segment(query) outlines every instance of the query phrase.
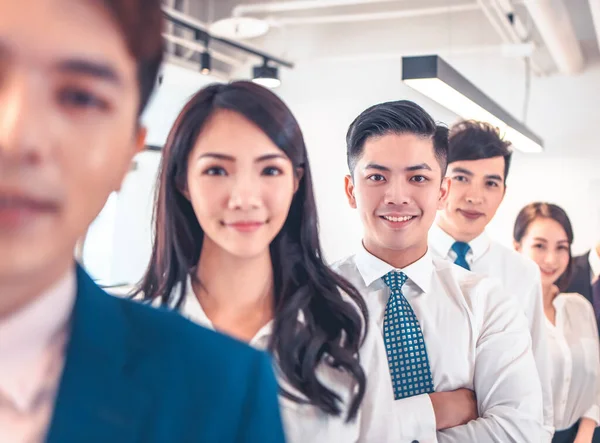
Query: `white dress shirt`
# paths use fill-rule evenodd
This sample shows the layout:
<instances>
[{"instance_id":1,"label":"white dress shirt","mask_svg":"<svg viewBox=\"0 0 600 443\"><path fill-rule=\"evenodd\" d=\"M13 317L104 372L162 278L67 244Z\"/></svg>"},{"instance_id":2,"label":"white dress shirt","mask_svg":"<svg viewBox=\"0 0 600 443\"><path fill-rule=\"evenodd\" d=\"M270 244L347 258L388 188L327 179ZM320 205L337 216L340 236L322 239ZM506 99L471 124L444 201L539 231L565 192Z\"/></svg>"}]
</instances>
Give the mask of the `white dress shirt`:
<instances>
[{"instance_id":1,"label":"white dress shirt","mask_svg":"<svg viewBox=\"0 0 600 443\"><path fill-rule=\"evenodd\" d=\"M403 443L397 439L397 425L392 408L394 401L385 348L380 339L376 324L371 325L359 355L361 364L367 378L366 392L357 417L352 423L346 423L347 408L343 408L340 416L332 416L311 405L297 403L280 395L280 404L287 443ZM324 385L338 393L347 405L348 394L356 388L351 376L322 363L317 369L317 376ZM188 277L186 296L181 307L181 313L190 320L210 329L215 329L206 315L193 291ZM263 350L267 349L272 330L272 320L259 330L249 343L253 347ZM302 394L292 388L277 369L279 384L302 399ZM298 321L302 321L301 314Z\"/></svg>"},{"instance_id":2,"label":"white dress shirt","mask_svg":"<svg viewBox=\"0 0 600 443\"><path fill-rule=\"evenodd\" d=\"M575 424L580 418L585 417L600 423L600 357L598 333L592 304L579 294L560 294L554 299L553 304L556 310L555 325L547 320L546 325L548 333L551 362L551 376L554 405L554 414L555 426L557 430L564 430Z\"/></svg>"},{"instance_id":3,"label":"white dress shirt","mask_svg":"<svg viewBox=\"0 0 600 443\"><path fill-rule=\"evenodd\" d=\"M64 353L68 332L68 325L76 295L76 278L73 270L51 289L20 310L6 318L0 319L0 442L13 443L41 443L45 438L52 415L60 377L64 363Z\"/></svg>"},{"instance_id":4,"label":"white dress shirt","mask_svg":"<svg viewBox=\"0 0 600 443\"><path fill-rule=\"evenodd\" d=\"M544 426L546 430L546 440L550 441L554 431L553 422L552 398L550 380L550 366L547 333L545 325L545 315L543 311L543 299L539 267L531 260L519 253L491 240L485 232L469 243L471 249L467 254L466 259L470 267L471 271L497 280L503 286L505 295L511 294L516 302L523 310L527 318L532 341L532 348L542 388L544 415ZM456 254L451 248L455 240L438 226L434 224L429 233L429 245L433 253L437 256L455 262Z\"/></svg>"},{"instance_id":5,"label":"white dress shirt","mask_svg":"<svg viewBox=\"0 0 600 443\"><path fill-rule=\"evenodd\" d=\"M592 281L593 281L600 276L600 258L597 253L596 248L592 248L588 256L588 259L590 266L592 274Z\"/></svg>"},{"instance_id":6,"label":"white dress shirt","mask_svg":"<svg viewBox=\"0 0 600 443\"><path fill-rule=\"evenodd\" d=\"M399 441L475 443L499 442L539 443L542 429L541 389L535 366L525 317L518 309L511 298L505 296L497 283L427 254L423 258L401 270L409 277L402 290L421 324L436 392L468 388L476 392L480 418L463 425L436 433L436 421L429 395L425 394L396 401L394 406L400 428ZM365 298L371 316L382 330L386 305L390 292L381 278L395 268L370 254L362 247L357 254L334 265L334 269L356 286Z\"/></svg>"}]
</instances>

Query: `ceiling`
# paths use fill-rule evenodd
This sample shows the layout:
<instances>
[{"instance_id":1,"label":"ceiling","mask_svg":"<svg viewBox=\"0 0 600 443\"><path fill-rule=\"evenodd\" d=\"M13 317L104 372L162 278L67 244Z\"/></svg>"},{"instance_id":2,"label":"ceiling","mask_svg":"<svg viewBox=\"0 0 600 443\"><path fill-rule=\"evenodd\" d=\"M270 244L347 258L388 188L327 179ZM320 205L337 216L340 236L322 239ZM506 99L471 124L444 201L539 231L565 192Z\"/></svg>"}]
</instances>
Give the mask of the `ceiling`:
<instances>
[{"instance_id":1,"label":"ceiling","mask_svg":"<svg viewBox=\"0 0 600 443\"><path fill-rule=\"evenodd\" d=\"M490 18L493 2L511 5L525 32L531 36L526 39L535 43L535 51L530 54L536 74L552 75L559 69L524 4L527 0L319 0L299 2L304 4L311 3L318 6L335 3L335 7L320 7L283 11L254 11L239 9L249 6L297 5L300 0L163 0L167 4L209 25L239 12L242 16L266 20L271 28L265 36L244 41L276 55L299 61L317 58L350 58L399 57L406 54L447 50L457 53L500 50L501 45L511 44L512 57L522 56L527 47L517 44L524 40L521 35L512 40L502 37L498 25L493 26L492 21L504 25L506 17L498 14ZM600 53L592 20L588 0L546 0L550 2L562 2L568 9L568 23L575 35L587 66L600 61ZM226 77L249 61L246 55L214 43L210 51L224 56L215 62L215 69ZM197 63L198 54L170 45L171 52Z\"/></svg>"}]
</instances>

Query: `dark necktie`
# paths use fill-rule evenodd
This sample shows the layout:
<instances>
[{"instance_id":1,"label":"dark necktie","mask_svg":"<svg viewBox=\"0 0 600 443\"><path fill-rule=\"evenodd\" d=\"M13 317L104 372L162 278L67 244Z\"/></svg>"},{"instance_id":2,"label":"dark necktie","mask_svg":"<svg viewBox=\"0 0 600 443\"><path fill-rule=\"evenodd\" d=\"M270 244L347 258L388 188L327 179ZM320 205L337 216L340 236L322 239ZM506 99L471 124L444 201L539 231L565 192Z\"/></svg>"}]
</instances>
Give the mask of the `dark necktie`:
<instances>
[{"instance_id":1,"label":"dark necktie","mask_svg":"<svg viewBox=\"0 0 600 443\"><path fill-rule=\"evenodd\" d=\"M470 270L470 267L466 259L466 255L471 249L470 244L463 242L457 242L452 245L451 249L455 252L457 256L454 263L464 268L465 269Z\"/></svg>"},{"instance_id":2,"label":"dark necktie","mask_svg":"<svg viewBox=\"0 0 600 443\"><path fill-rule=\"evenodd\" d=\"M600 276L599 276L592 285L592 305L593 303L594 310L598 324L600 324Z\"/></svg>"},{"instance_id":3,"label":"dark necktie","mask_svg":"<svg viewBox=\"0 0 600 443\"><path fill-rule=\"evenodd\" d=\"M384 341L386 348L390 373L396 400L417 395L434 392L433 381L423 334L418 320L410 304L402 292L402 287L407 280L407 276L403 272L392 271L384 276L383 280L390 290L390 296L387 303L384 319Z\"/></svg>"}]
</instances>

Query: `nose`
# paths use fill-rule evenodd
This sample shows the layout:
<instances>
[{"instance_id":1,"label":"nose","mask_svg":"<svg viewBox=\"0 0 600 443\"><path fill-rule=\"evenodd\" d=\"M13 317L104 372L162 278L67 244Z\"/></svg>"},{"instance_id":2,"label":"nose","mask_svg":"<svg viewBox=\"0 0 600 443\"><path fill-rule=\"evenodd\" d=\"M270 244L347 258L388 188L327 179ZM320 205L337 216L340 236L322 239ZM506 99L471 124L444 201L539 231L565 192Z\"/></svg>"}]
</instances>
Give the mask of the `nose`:
<instances>
[{"instance_id":1,"label":"nose","mask_svg":"<svg viewBox=\"0 0 600 443\"><path fill-rule=\"evenodd\" d=\"M24 162L33 163L40 161L49 151L53 126L49 119L51 113L44 105L43 98L39 86L41 80L22 72L15 71L4 77L0 83L0 164L13 165Z\"/></svg>"},{"instance_id":2,"label":"nose","mask_svg":"<svg viewBox=\"0 0 600 443\"><path fill-rule=\"evenodd\" d=\"M468 191L466 195L466 201L470 204L477 205L482 204L484 200L483 193L479 187L475 186L471 186Z\"/></svg>"},{"instance_id":3,"label":"nose","mask_svg":"<svg viewBox=\"0 0 600 443\"><path fill-rule=\"evenodd\" d=\"M387 188L384 195L384 201L385 205L406 205L410 203L412 199L410 193L409 185L405 183L401 180L391 180L388 184Z\"/></svg>"},{"instance_id":4,"label":"nose","mask_svg":"<svg viewBox=\"0 0 600 443\"><path fill-rule=\"evenodd\" d=\"M253 178L251 174L237 174L232 177L232 186L228 202L228 209L235 210L249 210L259 208L261 203L260 192L260 183Z\"/></svg>"}]
</instances>

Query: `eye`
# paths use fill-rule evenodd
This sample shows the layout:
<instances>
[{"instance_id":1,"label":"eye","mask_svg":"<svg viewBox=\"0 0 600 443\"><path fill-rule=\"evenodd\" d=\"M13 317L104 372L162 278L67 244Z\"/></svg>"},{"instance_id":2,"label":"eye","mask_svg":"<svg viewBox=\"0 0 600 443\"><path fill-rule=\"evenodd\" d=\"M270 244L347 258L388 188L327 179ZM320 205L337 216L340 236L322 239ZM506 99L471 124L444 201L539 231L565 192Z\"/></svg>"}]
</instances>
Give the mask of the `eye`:
<instances>
[{"instance_id":1,"label":"eye","mask_svg":"<svg viewBox=\"0 0 600 443\"><path fill-rule=\"evenodd\" d=\"M458 176L453 177L453 180L459 182L468 182L467 177L460 175L456 175Z\"/></svg>"},{"instance_id":2,"label":"eye","mask_svg":"<svg viewBox=\"0 0 600 443\"><path fill-rule=\"evenodd\" d=\"M421 175L418 175L411 177L410 181L416 182L419 183L423 183L428 181L430 180L426 177Z\"/></svg>"},{"instance_id":3,"label":"eye","mask_svg":"<svg viewBox=\"0 0 600 443\"><path fill-rule=\"evenodd\" d=\"M276 167L267 167L263 169L262 175L269 176L278 176L284 173L283 172L281 169L280 169Z\"/></svg>"},{"instance_id":4,"label":"eye","mask_svg":"<svg viewBox=\"0 0 600 443\"><path fill-rule=\"evenodd\" d=\"M380 182L385 181L385 177L383 175L379 174L374 174L367 177L367 179L371 181Z\"/></svg>"},{"instance_id":5,"label":"eye","mask_svg":"<svg viewBox=\"0 0 600 443\"><path fill-rule=\"evenodd\" d=\"M564 245L562 245L557 248L560 250L565 250L565 251L569 249L569 247Z\"/></svg>"},{"instance_id":6,"label":"eye","mask_svg":"<svg viewBox=\"0 0 600 443\"><path fill-rule=\"evenodd\" d=\"M59 101L64 105L76 109L92 109L105 110L109 108L108 102L104 100L92 93L80 88L65 88L59 92Z\"/></svg>"},{"instance_id":7,"label":"eye","mask_svg":"<svg viewBox=\"0 0 600 443\"><path fill-rule=\"evenodd\" d=\"M227 176L227 171L223 168L218 166L214 166L209 168L203 172L203 175L214 176Z\"/></svg>"},{"instance_id":8,"label":"eye","mask_svg":"<svg viewBox=\"0 0 600 443\"><path fill-rule=\"evenodd\" d=\"M536 243L538 244L534 244L533 247L533 248L540 249L544 249L544 245L540 243Z\"/></svg>"},{"instance_id":9,"label":"eye","mask_svg":"<svg viewBox=\"0 0 600 443\"><path fill-rule=\"evenodd\" d=\"M486 184L486 186L491 187L499 187L499 184L497 182L493 181L488 181Z\"/></svg>"}]
</instances>

